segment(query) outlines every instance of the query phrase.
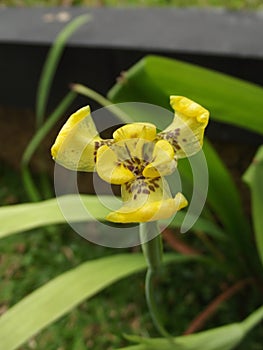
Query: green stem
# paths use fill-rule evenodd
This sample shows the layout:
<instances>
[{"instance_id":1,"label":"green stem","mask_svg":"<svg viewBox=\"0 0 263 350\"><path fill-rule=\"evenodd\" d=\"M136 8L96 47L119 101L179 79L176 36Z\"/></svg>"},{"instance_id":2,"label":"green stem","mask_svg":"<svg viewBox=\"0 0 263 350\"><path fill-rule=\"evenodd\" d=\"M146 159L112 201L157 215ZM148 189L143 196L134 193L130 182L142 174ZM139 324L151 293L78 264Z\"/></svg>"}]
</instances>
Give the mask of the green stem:
<instances>
[{"instance_id":1,"label":"green stem","mask_svg":"<svg viewBox=\"0 0 263 350\"><path fill-rule=\"evenodd\" d=\"M173 342L173 338L165 329L162 323L155 300L154 293L154 278L159 270L162 264L162 255L163 253L162 238L159 232L157 221L140 224L140 234L141 244L144 255L147 265L147 270L145 282L145 292L147 304L154 324L157 329L162 336L166 338L171 342Z\"/></svg>"},{"instance_id":2,"label":"green stem","mask_svg":"<svg viewBox=\"0 0 263 350\"><path fill-rule=\"evenodd\" d=\"M152 270L159 270L162 264L163 247L162 246L162 238L159 232L158 224L155 220L154 222L149 222L140 224L140 236L142 249L145 257L148 268Z\"/></svg>"},{"instance_id":3,"label":"green stem","mask_svg":"<svg viewBox=\"0 0 263 350\"><path fill-rule=\"evenodd\" d=\"M132 122L131 118L122 110L107 99L103 96L97 92L83 85L79 84L71 84L71 89L76 92L92 99L104 107L105 107L111 112L116 115L119 119L121 121L124 123L128 123Z\"/></svg>"},{"instance_id":4,"label":"green stem","mask_svg":"<svg viewBox=\"0 0 263 350\"><path fill-rule=\"evenodd\" d=\"M56 108L44 123L37 131L27 146L23 154L21 163L22 177L24 184L26 190L29 197L32 201L36 202L42 199L42 196L37 185L36 185L34 181L31 173L29 169L29 164L33 155L41 144L41 143L48 133L74 100L76 96L76 92L69 92L62 100Z\"/></svg>"}]
</instances>

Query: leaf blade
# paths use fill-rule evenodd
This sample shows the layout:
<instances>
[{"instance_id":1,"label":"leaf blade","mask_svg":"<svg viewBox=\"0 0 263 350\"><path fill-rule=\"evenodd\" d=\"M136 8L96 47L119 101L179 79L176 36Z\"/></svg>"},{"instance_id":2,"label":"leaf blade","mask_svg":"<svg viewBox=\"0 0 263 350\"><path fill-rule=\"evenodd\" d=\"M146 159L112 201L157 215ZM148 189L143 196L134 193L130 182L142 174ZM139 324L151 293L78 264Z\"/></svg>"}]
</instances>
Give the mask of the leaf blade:
<instances>
[{"instance_id":1,"label":"leaf blade","mask_svg":"<svg viewBox=\"0 0 263 350\"><path fill-rule=\"evenodd\" d=\"M67 41L70 36L82 25L86 23L92 19L91 15L84 14L86 15L81 15L72 20L58 35L54 43L48 53L47 59L45 61L41 74L37 91L36 104L36 121L37 127L40 127L43 123L45 111L52 82L60 59Z\"/></svg>"},{"instance_id":2,"label":"leaf blade","mask_svg":"<svg viewBox=\"0 0 263 350\"><path fill-rule=\"evenodd\" d=\"M243 180L249 185L251 193L252 207L252 213L253 223L255 234L256 243L259 256L263 266L263 218L262 214L263 208L263 184L262 180L263 176L263 145L258 150L253 161L243 176Z\"/></svg>"},{"instance_id":3,"label":"leaf blade","mask_svg":"<svg viewBox=\"0 0 263 350\"><path fill-rule=\"evenodd\" d=\"M158 349L167 350L194 350L198 349L207 350L230 350L236 347L251 329L257 325L263 319L263 305L260 308L256 310L242 322L238 323L234 323L198 333L185 336L181 336L174 338L174 345L171 346L166 339L157 338L153 339L129 336L128 338L133 341L141 343L138 345L134 345L119 349L117 350L160 350Z\"/></svg>"},{"instance_id":4,"label":"leaf blade","mask_svg":"<svg viewBox=\"0 0 263 350\"><path fill-rule=\"evenodd\" d=\"M211 70L200 67L199 66L164 57L151 55L146 57L141 60L125 73L124 79L120 79L111 89L108 94L108 98L115 103L133 101L141 101L156 104L169 109L169 95L184 95L196 101L210 110L212 119L221 122L229 123L241 127L263 134L263 121L261 112L263 109L263 88L254 84Z\"/></svg>"},{"instance_id":5,"label":"leaf blade","mask_svg":"<svg viewBox=\"0 0 263 350\"><path fill-rule=\"evenodd\" d=\"M122 255L118 255L87 262L72 270L61 275L38 289L7 311L0 319L0 330L1 346L6 350L15 349L22 344L37 332L44 328L45 326L54 321L85 299L92 296L107 286L119 279L141 270L146 266L142 256Z\"/></svg>"},{"instance_id":6,"label":"leaf blade","mask_svg":"<svg viewBox=\"0 0 263 350\"><path fill-rule=\"evenodd\" d=\"M29 203L6 206L0 208L0 219L1 223L0 234L0 238L3 238L9 235L39 227L51 224L58 224L68 222L61 211L57 198L56 198L34 203ZM67 212L67 219L72 222L83 221L91 221L95 218L100 220L104 219L108 212L108 210L104 207L96 196L91 195L81 196L83 203L88 209L88 211L84 213L80 213L76 210L74 210L75 206L74 203L78 203L80 197L73 195L64 195L66 196L58 197L60 204L67 208L71 208L70 213ZM109 202L111 198L108 196L100 196L101 199L105 198L105 201Z\"/></svg>"},{"instance_id":7,"label":"leaf blade","mask_svg":"<svg viewBox=\"0 0 263 350\"><path fill-rule=\"evenodd\" d=\"M0 317L0 332L1 346L6 350L13 350L28 340L35 334L54 321L69 311L84 300L91 297L106 287L120 279L142 270L146 268L145 260L142 254L119 254L86 262L75 268L53 279L27 296ZM179 254L171 254L164 256L164 263L168 263L173 262L182 263L194 260L203 260L195 256L183 256Z\"/></svg>"}]
</instances>

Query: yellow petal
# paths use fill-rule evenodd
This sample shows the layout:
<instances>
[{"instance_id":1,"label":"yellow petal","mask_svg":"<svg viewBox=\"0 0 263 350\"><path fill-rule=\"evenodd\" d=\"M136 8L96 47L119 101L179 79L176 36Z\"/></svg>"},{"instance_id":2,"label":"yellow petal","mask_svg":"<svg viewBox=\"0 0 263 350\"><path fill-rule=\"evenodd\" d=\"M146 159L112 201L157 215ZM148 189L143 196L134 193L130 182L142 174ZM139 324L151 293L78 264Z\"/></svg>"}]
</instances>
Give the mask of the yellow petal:
<instances>
[{"instance_id":1,"label":"yellow petal","mask_svg":"<svg viewBox=\"0 0 263 350\"><path fill-rule=\"evenodd\" d=\"M178 211L182 209L188 205L188 201L187 200L183 195L182 193L178 192L174 198L174 206L175 204L176 211Z\"/></svg>"},{"instance_id":2,"label":"yellow petal","mask_svg":"<svg viewBox=\"0 0 263 350\"><path fill-rule=\"evenodd\" d=\"M209 112L203 107L197 103L185 97L181 96L170 96L170 103L172 107L174 110L182 115L181 118L186 120L184 121L187 122L190 120L187 118L192 118L194 119L204 127L206 127L208 123L209 117Z\"/></svg>"},{"instance_id":3,"label":"yellow petal","mask_svg":"<svg viewBox=\"0 0 263 350\"><path fill-rule=\"evenodd\" d=\"M69 118L60 131L51 150L52 158L58 163L67 168L73 170L88 171L94 171L96 150L101 140L99 136L90 114L90 110L89 105L80 109L69 117Z\"/></svg>"},{"instance_id":4,"label":"yellow petal","mask_svg":"<svg viewBox=\"0 0 263 350\"><path fill-rule=\"evenodd\" d=\"M168 175L172 173L175 170L176 166L176 162L174 159L174 150L171 144L167 141L163 140L158 140L160 141L157 141L153 150L152 158L153 160L151 163L146 166L143 172L143 176L148 177L154 178L156 177Z\"/></svg>"},{"instance_id":5,"label":"yellow petal","mask_svg":"<svg viewBox=\"0 0 263 350\"><path fill-rule=\"evenodd\" d=\"M113 133L113 137L116 142L123 140L126 140L134 138L138 138L147 140L151 141L155 139L156 133L156 128L154 124L148 123L130 123L132 124L127 124L119 128Z\"/></svg>"},{"instance_id":6,"label":"yellow petal","mask_svg":"<svg viewBox=\"0 0 263 350\"><path fill-rule=\"evenodd\" d=\"M134 174L126 167L122 163L121 164L115 151L106 145L104 145L98 149L97 155L97 159L96 168L99 176L105 181L114 184L123 184L133 179L134 179Z\"/></svg>"},{"instance_id":7,"label":"yellow petal","mask_svg":"<svg viewBox=\"0 0 263 350\"><path fill-rule=\"evenodd\" d=\"M162 138L170 142L174 148L177 157L180 158L190 156L198 152L202 147L203 143L204 131L208 123L209 117L209 112L204 108L200 105L193 101L185 97L181 96L170 96L170 102L172 107L175 111L175 116L173 122L164 130L158 135Z\"/></svg>"},{"instance_id":8,"label":"yellow petal","mask_svg":"<svg viewBox=\"0 0 263 350\"><path fill-rule=\"evenodd\" d=\"M171 198L161 201L148 202L144 205L139 208L135 208L132 210L131 208L124 205L118 210L114 212L109 213L106 218L109 221L119 223L134 223L143 222L154 221L162 219L166 219L174 215L178 211L188 205L188 203L184 196L180 193L178 193L175 198Z\"/></svg>"},{"instance_id":9,"label":"yellow petal","mask_svg":"<svg viewBox=\"0 0 263 350\"><path fill-rule=\"evenodd\" d=\"M124 202L123 206L115 212L111 212L106 218L108 220L114 222L126 223L154 221L156 220L168 218L173 215L179 210L187 205L187 201L181 193L178 193L175 198L172 198L166 179L158 178L156 179L137 179L127 184L122 185L122 198Z\"/></svg>"}]
</instances>

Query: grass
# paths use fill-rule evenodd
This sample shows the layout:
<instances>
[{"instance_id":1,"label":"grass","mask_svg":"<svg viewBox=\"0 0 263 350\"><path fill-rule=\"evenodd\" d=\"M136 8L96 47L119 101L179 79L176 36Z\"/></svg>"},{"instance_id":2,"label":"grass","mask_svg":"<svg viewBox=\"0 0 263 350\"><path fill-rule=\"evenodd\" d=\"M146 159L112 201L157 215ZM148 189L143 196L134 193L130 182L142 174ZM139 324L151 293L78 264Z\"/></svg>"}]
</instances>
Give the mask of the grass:
<instances>
[{"instance_id":1,"label":"grass","mask_svg":"<svg viewBox=\"0 0 263 350\"><path fill-rule=\"evenodd\" d=\"M88 301L83 303L59 320L45 329L18 350L54 350L115 349L128 344L122 334L135 334L145 336L157 336L146 307L144 293L144 274L140 273L116 283ZM40 229L9 237L0 241L1 256L0 273L1 278L0 301L0 314L33 290L63 272L89 259L93 259L112 254L119 254L120 250L106 248L89 243L75 233L66 225L57 227L57 232L50 233ZM192 320L220 291L223 286L219 281L224 281L227 277L215 271L213 267L206 267L193 263L183 265L171 265L163 270L163 274L159 278L160 287L156 296L162 308L162 315L168 329L175 335L182 334ZM241 320L259 305L259 301L252 288L241 292L231 300L221 305L218 313L206 324L206 329L227 323ZM4 205L22 202L26 200L19 173L3 163L0 172L0 176L2 183L0 195L0 204ZM261 330L258 326L239 347L240 350L261 350ZM198 249L205 249L195 239L194 235L186 234L185 239L200 245ZM246 298L249 291L250 299ZM172 249L166 245L166 250Z\"/></svg>"},{"instance_id":2,"label":"grass","mask_svg":"<svg viewBox=\"0 0 263 350\"><path fill-rule=\"evenodd\" d=\"M65 5L76 6L142 6L174 6L187 7L191 6L204 7L209 6L216 7L220 7L239 10L240 9L254 10L257 9L262 8L263 4L262 0L46 0L48 1L40 0L4 0L0 1L0 5L13 6L61 6Z\"/></svg>"}]
</instances>

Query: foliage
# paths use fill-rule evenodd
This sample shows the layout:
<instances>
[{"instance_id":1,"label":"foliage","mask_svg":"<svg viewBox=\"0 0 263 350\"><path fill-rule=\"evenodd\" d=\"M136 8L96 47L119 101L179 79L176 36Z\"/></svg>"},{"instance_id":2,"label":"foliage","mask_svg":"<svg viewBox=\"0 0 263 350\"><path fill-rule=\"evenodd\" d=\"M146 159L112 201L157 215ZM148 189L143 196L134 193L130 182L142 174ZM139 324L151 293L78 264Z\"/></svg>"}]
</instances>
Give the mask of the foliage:
<instances>
[{"instance_id":1,"label":"foliage","mask_svg":"<svg viewBox=\"0 0 263 350\"><path fill-rule=\"evenodd\" d=\"M130 101L141 101L149 103L154 103L167 108L168 99L164 97L173 94L186 95L206 106L212 113L212 119L253 130L263 134L263 121L260 113L263 94L263 89L255 85L189 64L156 56L147 56L126 72L108 94L108 98L115 103ZM211 145L206 141L204 151L209 171L210 182L206 210L203 214L222 227L229 240L221 243L216 241L216 246L220 253L217 258L221 256L222 264L226 264L227 270L232 272L236 279L251 277L262 284L262 267L258 258L262 256L262 232L261 217L259 213L262 209L261 183L260 178L262 178L261 152L260 150L245 178L250 185L252 192L252 216L254 223L257 247L259 255L255 256L255 247L252 241L249 219L244 215L241 197L229 172ZM129 106L130 116L139 116L146 121L149 116L143 114L143 110L139 110L137 105L133 104ZM151 121L162 123L162 127L168 124L168 120L158 120L158 115L151 117ZM183 177L189 176L184 164L179 170ZM252 120L250 111L255 108ZM216 220L212 217L216 215Z\"/></svg>"},{"instance_id":2,"label":"foliage","mask_svg":"<svg viewBox=\"0 0 263 350\"><path fill-rule=\"evenodd\" d=\"M244 175L243 179L250 187L252 198L252 209L253 217L254 221L253 221L257 246L259 255L263 264L263 236L262 232L263 222L262 212L263 204L263 186L262 182L263 166L263 147L261 146L258 151L252 163Z\"/></svg>"},{"instance_id":3,"label":"foliage","mask_svg":"<svg viewBox=\"0 0 263 350\"><path fill-rule=\"evenodd\" d=\"M85 263L72 270L65 273L59 276L38 289L13 307L1 317L0 324L1 345L5 349L15 349L48 324L54 321L66 312L80 303L84 299L92 296L108 285L119 279L136 272L144 267L144 263L142 256L130 255L125 256L120 254L115 256L99 259ZM9 336L12 332L12 337Z\"/></svg>"},{"instance_id":4,"label":"foliage","mask_svg":"<svg viewBox=\"0 0 263 350\"><path fill-rule=\"evenodd\" d=\"M260 304L261 300L263 246L262 241L262 212L263 208L262 197L262 147L259 151L244 178L250 187L252 195L252 207L251 218L254 226L250 226L250 218L244 215L241 196L228 170L210 143L206 142L204 148L210 176L210 183L206 208L191 230L197 235L196 246L192 246L194 254L179 254L174 253L165 255L164 262L174 264L194 262L196 270L202 265L202 272L211 271L227 286L236 286L229 295L249 285L252 291L253 298L245 311L246 317L244 321L219 327L192 335L177 337L173 348L184 349L202 348L207 349L232 349L243 339L248 332L262 320L263 314ZM125 75L125 80L118 83L109 93L109 98L112 102L141 101L166 106L168 96L179 88L181 93L199 101L211 110L214 120L225 122L263 133L262 116L258 113L262 108L263 92L261 88L211 71L176 61L163 58L150 56L145 58L129 70ZM65 272L39 287L9 309L0 318L0 337L5 350L15 349L48 325L66 313L85 299L93 296L109 285L120 279L145 269L145 263L141 254L134 254L130 252L125 254L115 254L85 262L71 270ZM0 208L0 218L2 223L0 237L6 240L13 234L52 224L64 223L65 219L61 213L55 199L50 200L7 206ZM127 336L127 339L138 344L125 348L137 350L171 348L166 339L145 337ZM105 216L105 209L93 195L82 196L85 204L91 211L96 206L93 214L95 219L102 220ZM38 131L25 156L27 163L43 136L53 123L47 120ZM83 220L82 214L74 210L74 202L76 198L72 195L61 198L71 209L70 220L79 222ZM185 161L180 168L180 173L185 182L191 183L189 164ZM136 108L123 111L135 120L132 116L140 115L140 120L147 120L150 116L139 113ZM180 214L171 222L171 228L179 228L184 219L184 214ZM173 333L174 331L173 320L166 316L166 322ZM208 279L201 288L205 292L209 286ZM55 120L64 108L55 112ZM158 116L152 115L150 120L154 123ZM255 232L255 245L252 238L253 227ZM170 281L166 281L166 286L172 287ZM185 290L192 289L188 285L184 285ZM50 72L49 87L53 77ZM59 54L52 64L56 65ZM224 295L220 303L228 298ZM184 266L179 271L184 273ZM85 346L76 344L81 348Z\"/></svg>"},{"instance_id":5,"label":"foliage","mask_svg":"<svg viewBox=\"0 0 263 350\"><path fill-rule=\"evenodd\" d=\"M47 56L40 78L37 92L36 105L36 127L37 131L25 150L21 162L21 166L24 185L28 193L30 200L35 201L41 200L42 197L38 187L33 180L29 168L30 161L34 153L41 143L43 139L68 107L69 107L76 97L75 93L71 91L65 96L55 110L51 114L45 122L45 117L49 93L51 89L53 79L67 41L70 36L82 25L92 19L87 15L83 15L77 17L64 28L58 35ZM47 191L48 184L44 173L42 177L45 185L43 193Z\"/></svg>"},{"instance_id":6,"label":"foliage","mask_svg":"<svg viewBox=\"0 0 263 350\"><path fill-rule=\"evenodd\" d=\"M178 337L174 339L174 344L170 344L164 339L151 339L141 338L134 336L129 337L130 340L140 344L137 346L126 347L118 350L152 350L157 349L170 350L193 350L202 348L204 350L228 350L232 349L239 344L242 339L246 334L247 331L262 318L263 307L261 307L252 314L246 319L243 322L220 327L197 334L190 335L182 337Z\"/></svg>"}]
</instances>

